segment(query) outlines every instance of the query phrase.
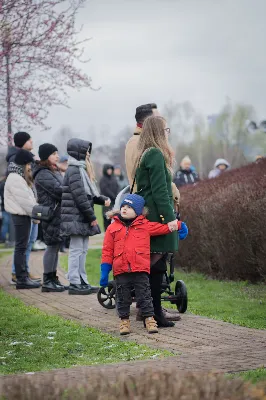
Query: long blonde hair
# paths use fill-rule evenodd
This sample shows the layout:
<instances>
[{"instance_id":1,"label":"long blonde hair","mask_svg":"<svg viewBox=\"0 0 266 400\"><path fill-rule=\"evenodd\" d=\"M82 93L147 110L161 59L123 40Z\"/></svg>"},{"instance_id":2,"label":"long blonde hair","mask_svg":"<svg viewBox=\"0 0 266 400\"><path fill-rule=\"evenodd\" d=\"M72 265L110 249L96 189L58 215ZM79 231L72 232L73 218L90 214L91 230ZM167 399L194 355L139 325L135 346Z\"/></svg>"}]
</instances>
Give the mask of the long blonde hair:
<instances>
[{"instance_id":1,"label":"long blonde hair","mask_svg":"<svg viewBox=\"0 0 266 400\"><path fill-rule=\"evenodd\" d=\"M138 152L138 156L136 164L134 170L134 176L140 160L142 155L147 149L152 148L156 148L160 149L163 155L165 160L166 166L170 173L173 174L174 153L168 141L167 136L165 130L165 120L163 117L155 116L150 116L145 119L143 126L140 136L137 148Z\"/></svg>"},{"instance_id":2,"label":"long blonde hair","mask_svg":"<svg viewBox=\"0 0 266 400\"><path fill-rule=\"evenodd\" d=\"M92 182L96 182L96 180L94 168L92 163L90 157L86 157L86 167L87 173L89 177Z\"/></svg>"}]
</instances>

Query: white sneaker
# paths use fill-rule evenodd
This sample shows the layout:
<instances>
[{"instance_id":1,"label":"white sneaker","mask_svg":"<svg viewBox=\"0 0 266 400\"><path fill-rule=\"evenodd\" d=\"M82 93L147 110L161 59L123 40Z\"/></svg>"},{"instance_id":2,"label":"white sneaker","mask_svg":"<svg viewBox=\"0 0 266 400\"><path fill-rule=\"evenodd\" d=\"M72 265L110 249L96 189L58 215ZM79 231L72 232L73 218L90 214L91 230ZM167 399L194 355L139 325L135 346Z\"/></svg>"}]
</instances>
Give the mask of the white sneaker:
<instances>
[{"instance_id":1,"label":"white sneaker","mask_svg":"<svg viewBox=\"0 0 266 400\"><path fill-rule=\"evenodd\" d=\"M32 250L34 251L38 251L45 250L47 247L42 241L38 240L33 244Z\"/></svg>"}]
</instances>

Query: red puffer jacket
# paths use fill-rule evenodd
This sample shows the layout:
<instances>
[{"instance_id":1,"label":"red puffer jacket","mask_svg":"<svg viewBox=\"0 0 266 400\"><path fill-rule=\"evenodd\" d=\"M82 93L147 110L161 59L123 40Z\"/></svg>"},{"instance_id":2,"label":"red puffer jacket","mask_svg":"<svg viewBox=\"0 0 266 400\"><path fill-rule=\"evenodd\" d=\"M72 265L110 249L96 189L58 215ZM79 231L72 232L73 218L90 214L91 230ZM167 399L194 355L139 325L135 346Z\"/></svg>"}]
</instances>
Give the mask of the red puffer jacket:
<instances>
[{"instance_id":1,"label":"red puffer jacket","mask_svg":"<svg viewBox=\"0 0 266 400\"><path fill-rule=\"evenodd\" d=\"M102 253L102 263L111 264L113 269L113 276L128 272L145 272L150 273L150 237L168 234L170 231L167 224L163 224L148 221L144 216L140 216L135 219L132 224L128 227L116 216L114 221L108 228L105 235Z\"/></svg>"}]
</instances>

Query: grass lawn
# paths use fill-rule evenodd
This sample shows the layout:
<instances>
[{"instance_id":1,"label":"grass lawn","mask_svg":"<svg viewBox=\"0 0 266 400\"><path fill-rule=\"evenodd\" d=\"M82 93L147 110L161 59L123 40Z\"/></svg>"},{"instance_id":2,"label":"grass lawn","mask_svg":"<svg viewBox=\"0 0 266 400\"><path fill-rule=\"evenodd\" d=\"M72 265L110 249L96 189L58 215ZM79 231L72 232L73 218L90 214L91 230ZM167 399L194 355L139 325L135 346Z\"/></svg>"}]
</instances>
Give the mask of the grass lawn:
<instances>
[{"instance_id":1,"label":"grass lawn","mask_svg":"<svg viewBox=\"0 0 266 400\"><path fill-rule=\"evenodd\" d=\"M239 377L246 381L248 381L255 384L255 383L260 382L266 382L266 368L259 368L259 369L241 372L241 373L232 374L228 374L229 378L232 378Z\"/></svg>"},{"instance_id":2,"label":"grass lawn","mask_svg":"<svg viewBox=\"0 0 266 400\"><path fill-rule=\"evenodd\" d=\"M1 251L0 254L0 259L2 259L6 257L11 255L13 252L13 250L11 249L7 249L9 250Z\"/></svg>"},{"instance_id":3,"label":"grass lawn","mask_svg":"<svg viewBox=\"0 0 266 400\"><path fill-rule=\"evenodd\" d=\"M266 329L266 284L260 284L254 285L243 282L230 282L213 280L206 278L202 275L197 273L192 273L188 274L176 270L175 275L176 279L182 279L186 284L188 291L188 311L194 314L205 316L215 319L225 321L242 326L260 329ZM86 269L90 283L95 284L99 284L100 274L100 264L101 250L96 250L92 249L88 252ZM60 262L63 268L67 269L67 256L62 256ZM166 307L176 307L169 303L165 303Z\"/></svg>"},{"instance_id":4,"label":"grass lawn","mask_svg":"<svg viewBox=\"0 0 266 400\"><path fill-rule=\"evenodd\" d=\"M95 205L94 207L95 215L96 217L102 233L103 232L104 232L103 218L102 213L102 207L98 205Z\"/></svg>"},{"instance_id":5,"label":"grass lawn","mask_svg":"<svg viewBox=\"0 0 266 400\"><path fill-rule=\"evenodd\" d=\"M6 374L37 371L59 368L66 368L78 365L92 365L163 357L171 355L171 353L159 350L155 350L143 345L138 345L133 342L124 342L107 334L102 333L94 328L88 328L60 317L50 316L33 307L26 306L18 299L14 298L0 290L0 374Z\"/></svg>"}]
</instances>

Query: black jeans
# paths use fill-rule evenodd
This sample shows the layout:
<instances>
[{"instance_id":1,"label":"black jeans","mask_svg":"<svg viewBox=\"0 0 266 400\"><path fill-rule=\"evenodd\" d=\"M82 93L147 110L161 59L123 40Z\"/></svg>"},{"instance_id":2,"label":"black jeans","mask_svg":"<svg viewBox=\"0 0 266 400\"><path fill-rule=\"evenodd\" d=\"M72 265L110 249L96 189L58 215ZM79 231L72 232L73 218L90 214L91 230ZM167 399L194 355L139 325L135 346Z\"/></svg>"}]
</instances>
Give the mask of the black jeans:
<instances>
[{"instance_id":1,"label":"black jeans","mask_svg":"<svg viewBox=\"0 0 266 400\"><path fill-rule=\"evenodd\" d=\"M122 319L128 318L130 314L130 306L132 303L132 297L131 295L132 289L135 289L135 297L142 314L143 318L154 316L154 312L149 281L149 277L147 273L143 272L138 272L134 273L125 273L115 276L116 286L116 306L119 317Z\"/></svg>"},{"instance_id":2,"label":"black jeans","mask_svg":"<svg viewBox=\"0 0 266 400\"><path fill-rule=\"evenodd\" d=\"M162 315L161 296L161 288L163 280L164 275L167 270L167 254L165 254L156 263L151 266L151 269L149 278L151 291L151 295L153 300L153 304L155 316L161 317L160 316Z\"/></svg>"},{"instance_id":3,"label":"black jeans","mask_svg":"<svg viewBox=\"0 0 266 400\"><path fill-rule=\"evenodd\" d=\"M31 218L28 216L12 215L12 218L15 230L15 241L14 262L16 274L17 279L22 279L28 276L28 273L26 267L26 251L28 244L30 234L31 226Z\"/></svg>"}]
</instances>

